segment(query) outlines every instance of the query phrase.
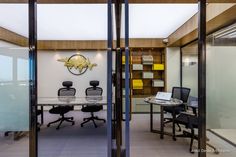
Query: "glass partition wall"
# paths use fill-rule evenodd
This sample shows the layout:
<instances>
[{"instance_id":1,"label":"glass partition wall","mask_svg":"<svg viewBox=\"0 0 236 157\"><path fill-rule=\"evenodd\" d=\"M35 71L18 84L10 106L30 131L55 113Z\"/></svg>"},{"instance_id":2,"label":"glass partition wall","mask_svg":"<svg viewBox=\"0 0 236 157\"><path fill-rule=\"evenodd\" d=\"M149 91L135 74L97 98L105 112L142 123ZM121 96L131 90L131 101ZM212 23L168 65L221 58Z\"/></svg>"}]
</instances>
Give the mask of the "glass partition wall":
<instances>
[{"instance_id":1,"label":"glass partition wall","mask_svg":"<svg viewBox=\"0 0 236 157\"><path fill-rule=\"evenodd\" d=\"M28 49L26 48L22 49L5 47L0 47L0 83L0 100L1 98L0 107L0 154L4 156L21 157L25 157L29 156L29 94L29 74Z\"/></svg>"},{"instance_id":2,"label":"glass partition wall","mask_svg":"<svg viewBox=\"0 0 236 157\"><path fill-rule=\"evenodd\" d=\"M30 146L29 142L30 120L30 112L29 76L29 49L27 48L28 28L28 4L0 4L0 29L1 33L0 46L0 157L28 157L29 155ZM15 40L16 36L19 40Z\"/></svg>"},{"instance_id":3,"label":"glass partition wall","mask_svg":"<svg viewBox=\"0 0 236 157\"><path fill-rule=\"evenodd\" d=\"M207 125L207 136L209 140L207 143L213 146L217 149L221 156L228 157L232 157L236 155L236 151L235 147L236 143L235 136L236 138L235 114L236 108L234 100L235 97L236 79L235 71L236 67L235 61L236 39L236 23L229 26L207 36L206 59L206 76L207 80L206 85L206 103L207 111L206 115ZM191 92L189 102L189 104L193 104L198 98L198 57L197 42L194 42L182 48L182 87L191 87ZM212 156L215 150L207 146L207 156Z\"/></svg>"}]
</instances>

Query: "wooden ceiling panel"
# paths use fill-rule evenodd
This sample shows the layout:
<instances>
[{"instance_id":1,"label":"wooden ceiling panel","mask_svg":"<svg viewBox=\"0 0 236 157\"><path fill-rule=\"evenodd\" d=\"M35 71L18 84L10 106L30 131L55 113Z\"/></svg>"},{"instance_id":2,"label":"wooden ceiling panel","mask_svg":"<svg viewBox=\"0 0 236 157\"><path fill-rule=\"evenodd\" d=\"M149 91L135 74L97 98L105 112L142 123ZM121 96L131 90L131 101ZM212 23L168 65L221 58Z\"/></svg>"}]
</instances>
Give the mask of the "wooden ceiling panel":
<instances>
[{"instance_id":1,"label":"wooden ceiling panel","mask_svg":"<svg viewBox=\"0 0 236 157\"><path fill-rule=\"evenodd\" d=\"M210 33L218 29L228 25L236 21L236 4L209 4L207 7L207 33ZM168 37L169 41L168 46L182 46L192 41L197 39L198 35L198 29L197 31L198 25L198 15L196 14L189 20L184 24Z\"/></svg>"},{"instance_id":2,"label":"wooden ceiling panel","mask_svg":"<svg viewBox=\"0 0 236 157\"><path fill-rule=\"evenodd\" d=\"M39 40L38 43L38 50L77 50L75 49L82 50L106 50L107 48L107 41L105 40ZM24 47L28 47L28 38L27 38L16 33L6 29L2 27L0 27L0 40L1 40L14 44ZM136 39L130 39L130 47L152 47L154 48L165 47L165 46L162 42L163 39L149 39L140 38ZM124 47L124 39L121 39L121 46ZM115 46L115 42L114 40L114 44Z\"/></svg>"},{"instance_id":3,"label":"wooden ceiling panel","mask_svg":"<svg viewBox=\"0 0 236 157\"><path fill-rule=\"evenodd\" d=\"M6 29L2 27L0 27L0 40L1 40L14 44L25 47L28 45L28 39L16 33Z\"/></svg>"}]
</instances>

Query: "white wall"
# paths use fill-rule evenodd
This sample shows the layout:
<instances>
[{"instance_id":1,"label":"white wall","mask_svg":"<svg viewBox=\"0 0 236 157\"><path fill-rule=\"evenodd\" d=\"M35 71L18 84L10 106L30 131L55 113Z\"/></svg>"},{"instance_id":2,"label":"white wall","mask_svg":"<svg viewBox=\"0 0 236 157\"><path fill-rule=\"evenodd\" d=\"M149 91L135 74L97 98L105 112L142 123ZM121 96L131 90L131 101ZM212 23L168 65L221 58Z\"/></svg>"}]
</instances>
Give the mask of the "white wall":
<instances>
[{"instance_id":1,"label":"white wall","mask_svg":"<svg viewBox=\"0 0 236 157\"><path fill-rule=\"evenodd\" d=\"M38 56L38 96L41 97L53 97L57 96L57 92L60 87L62 87L62 82L65 81L71 81L75 84L72 85L76 88L77 91L76 96L81 97L85 96L85 89L90 86L89 85L89 81L94 80L98 80L100 81L100 85L103 89L103 96L106 96L107 88L106 89L107 71L107 57L106 52L100 51L84 51L80 52L81 54L90 59L91 63L95 63L98 65L92 69L92 71L91 72L88 68L87 72L81 75L77 76L73 75L68 71L63 62L59 62L56 60L62 57L69 57L74 54L78 52L74 51L39 51Z\"/></svg>"},{"instance_id":2,"label":"white wall","mask_svg":"<svg viewBox=\"0 0 236 157\"><path fill-rule=\"evenodd\" d=\"M166 50L166 77L167 77L166 81L167 91L171 92L172 91L172 87L176 86L180 86L180 48L178 47L168 47Z\"/></svg>"}]
</instances>

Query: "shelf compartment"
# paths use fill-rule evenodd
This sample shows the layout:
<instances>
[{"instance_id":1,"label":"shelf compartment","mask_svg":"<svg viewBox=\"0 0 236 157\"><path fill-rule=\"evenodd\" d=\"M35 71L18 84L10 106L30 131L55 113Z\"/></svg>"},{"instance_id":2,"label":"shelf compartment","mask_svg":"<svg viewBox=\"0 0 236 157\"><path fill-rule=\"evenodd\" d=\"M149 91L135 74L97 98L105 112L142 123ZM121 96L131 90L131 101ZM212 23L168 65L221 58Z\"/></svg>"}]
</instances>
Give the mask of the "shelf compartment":
<instances>
[{"instance_id":1,"label":"shelf compartment","mask_svg":"<svg viewBox=\"0 0 236 157\"><path fill-rule=\"evenodd\" d=\"M136 80L132 80L133 88L134 89L143 89L143 81L140 79L134 79Z\"/></svg>"},{"instance_id":2,"label":"shelf compartment","mask_svg":"<svg viewBox=\"0 0 236 157\"><path fill-rule=\"evenodd\" d=\"M157 80L152 80L152 86L155 87L164 87L164 81L159 79L155 79Z\"/></svg>"},{"instance_id":3,"label":"shelf compartment","mask_svg":"<svg viewBox=\"0 0 236 157\"><path fill-rule=\"evenodd\" d=\"M143 70L143 65L141 64L134 64L133 63L132 68L134 71L137 70L135 71L139 70Z\"/></svg>"},{"instance_id":4,"label":"shelf compartment","mask_svg":"<svg viewBox=\"0 0 236 157\"><path fill-rule=\"evenodd\" d=\"M152 66L152 70L164 70L164 64L153 64Z\"/></svg>"},{"instance_id":5,"label":"shelf compartment","mask_svg":"<svg viewBox=\"0 0 236 157\"><path fill-rule=\"evenodd\" d=\"M125 72L122 72L122 79L123 79L127 78L125 76ZM132 73L130 73L130 78L132 78Z\"/></svg>"},{"instance_id":6,"label":"shelf compartment","mask_svg":"<svg viewBox=\"0 0 236 157\"><path fill-rule=\"evenodd\" d=\"M154 76L153 72L143 72L142 74L142 78L145 79L153 79L154 77Z\"/></svg>"},{"instance_id":7,"label":"shelf compartment","mask_svg":"<svg viewBox=\"0 0 236 157\"><path fill-rule=\"evenodd\" d=\"M142 64L147 65L152 65L153 63L153 56L151 55L142 55Z\"/></svg>"},{"instance_id":8,"label":"shelf compartment","mask_svg":"<svg viewBox=\"0 0 236 157\"><path fill-rule=\"evenodd\" d=\"M125 65L126 57L124 56L122 56L122 64ZM132 64L132 59L133 61L132 56L130 56L130 60L129 63Z\"/></svg>"}]
</instances>

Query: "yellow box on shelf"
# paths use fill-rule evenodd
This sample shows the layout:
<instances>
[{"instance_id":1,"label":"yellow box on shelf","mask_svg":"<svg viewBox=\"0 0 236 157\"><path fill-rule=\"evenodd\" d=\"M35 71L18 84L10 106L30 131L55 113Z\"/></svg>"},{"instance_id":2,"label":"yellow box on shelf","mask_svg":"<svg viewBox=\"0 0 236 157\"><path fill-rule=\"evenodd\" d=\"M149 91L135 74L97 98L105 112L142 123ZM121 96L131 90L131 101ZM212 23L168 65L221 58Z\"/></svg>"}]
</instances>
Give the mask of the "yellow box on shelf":
<instances>
[{"instance_id":1,"label":"yellow box on shelf","mask_svg":"<svg viewBox=\"0 0 236 157\"><path fill-rule=\"evenodd\" d=\"M143 89L143 81L140 79L135 79L132 81L133 85L133 89Z\"/></svg>"},{"instance_id":2,"label":"yellow box on shelf","mask_svg":"<svg viewBox=\"0 0 236 157\"><path fill-rule=\"evenodd\" d=\"M164 70L164 64L153 64L152 69L153 70Z\"/></svg>"},{"instance_id":3,"label":"yellow box on shelf","mask_svg":"<svg viewBox=\"0 0 236 157\"><path fill-rule=\"evenodd\" d=\"M124 65L126 60L125 56L122 56L122 64ZM132 56L130 56L130 62L128 63L132 64Z\"/></svg>"}]
</instances>

